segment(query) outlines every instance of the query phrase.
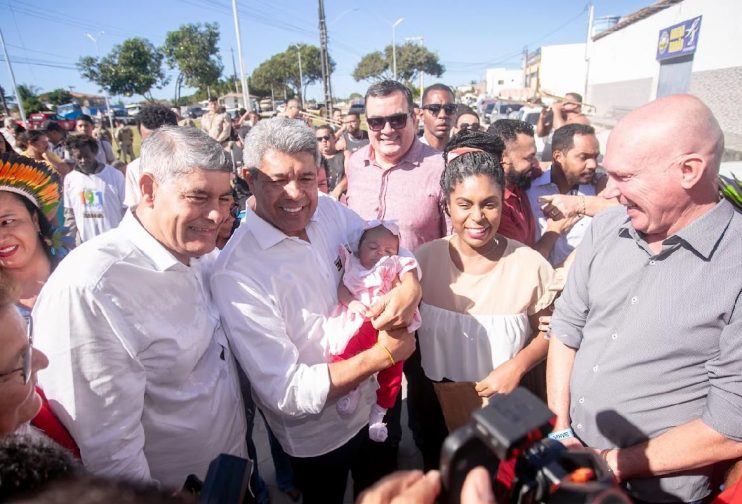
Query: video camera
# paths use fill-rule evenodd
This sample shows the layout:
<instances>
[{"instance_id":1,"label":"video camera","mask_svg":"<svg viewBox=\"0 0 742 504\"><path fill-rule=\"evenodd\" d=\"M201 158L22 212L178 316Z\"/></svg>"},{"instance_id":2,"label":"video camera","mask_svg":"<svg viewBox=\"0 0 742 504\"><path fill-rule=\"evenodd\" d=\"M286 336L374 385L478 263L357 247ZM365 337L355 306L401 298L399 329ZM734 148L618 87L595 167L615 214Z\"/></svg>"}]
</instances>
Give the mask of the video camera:
<instances>
[{"instance_id":1,"label":"video camera","mask_svg":"<svg viewBox=\"0 0 742 504\"><path fill-rule=\"evenodd\" d=\"M616 485L608 468L598 455L591 451L569 451L560 442L545 438L551 430L550 420L555 416L538 398L525 389L519 388L508 395L493 395L488 406L473 413L471 422L448 435L442 447L440 468L443 484L442 503L459 504L462 486L469 471L478 466L484 466L489 472L494 487L500 461L515 459L515 477L509 501L515 503L600 503L607 504L631 502Z\"/></svg>"}]
</instances>

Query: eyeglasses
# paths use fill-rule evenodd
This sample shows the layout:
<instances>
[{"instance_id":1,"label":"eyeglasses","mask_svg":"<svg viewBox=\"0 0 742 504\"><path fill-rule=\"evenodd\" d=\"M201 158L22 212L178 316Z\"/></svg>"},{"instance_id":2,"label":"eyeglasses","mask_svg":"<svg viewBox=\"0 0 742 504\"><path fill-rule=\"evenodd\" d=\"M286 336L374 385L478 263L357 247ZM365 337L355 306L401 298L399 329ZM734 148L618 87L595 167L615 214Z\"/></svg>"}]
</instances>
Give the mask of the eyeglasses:
<instances>
[{"instance_id":1,"label":"eyeglasses","mask_svg":"<svg viewBox=\"0 0 742 504\"><path fill-rule=\"evenodd\" d=\"M445 105L437 104L431 104L422 106L423 109L428 110L432 114L436 116L439 114L441 110L444 110L447 115L452 115L456 112L457 108L457 104L443 104Z\"/></svg>"},{"instance_id":2,"label":"eyeglasses","mask_svg":"<svg viewBox=\"0 0 742 504\"><path fill-rule=\"evenodd\" d=\"M32 366L33 344L33 322L31 316L27 316L23 318L26 320L27 336L28 344L24 350L22 358L22 367L14 369L6 373L0 374L0 378L16 373L21 370L24 383L25 385L30 381Z\"/></svg>"},{"instance_id":3,"label":"eyeglasses","mask_svg":"<svg viewBox=\"0 0 742 504\"><path fill-rule=\"evenodd\" d=\"M465 130L470 129L473 131L478 131L481 129L481 125L478 123L470 123L472 124L466 123L462 123L459 128L460 132Z\"/></svg>"},{"instance_id":4,"label":"eyeglasses","mask_svg":"<svg viewBox=\"0 0 742 504\"><path fill-rule=\"evenodd\" d=\"M407 125L408 113L401 113L383 117L376 117L366 118L368 126L371 130L377 132L382 130L388 122L392 129L397 130L404 128Z\"/></svg>"},{"instance_id":5,"label":"eyeglasses","mask_svg":"<svg viewBox=\"0 0 742 504\"><path fill-rule=\"evenodd\" d=\"M323 141L329 141L331 138L331 136L327 135L323 136L320 136L316 137L316 139L318 142Z\"/></svg>"}]
</instances>

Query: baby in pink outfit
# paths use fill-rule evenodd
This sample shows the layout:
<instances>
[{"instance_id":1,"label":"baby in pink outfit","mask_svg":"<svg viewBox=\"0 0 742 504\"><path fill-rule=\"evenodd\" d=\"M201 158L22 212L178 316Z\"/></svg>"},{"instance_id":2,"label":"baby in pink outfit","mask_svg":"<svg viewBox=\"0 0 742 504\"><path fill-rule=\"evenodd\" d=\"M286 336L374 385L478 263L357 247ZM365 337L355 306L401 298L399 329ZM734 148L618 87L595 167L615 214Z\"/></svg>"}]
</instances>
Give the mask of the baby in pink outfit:
<instances>
[{"instance_id":1,"label":"baby in pink outfit","mask_svg":"<svg viewBox=\"0 0 742 504\"><path fill-rule=\"evenodd\" d=\"M399 256L399 231L397 225L391 222L369 221L359 242L358 252L352 256L345 248L341 248L340 255L345 268L343 278L338 288L339 305L334 309L326 323L326 333L333 336L330 342L331 362L344 360L377 344L378 334L369 320L372 306L378 302L407 274L418 269L415 258ZM387 429L383 421L386 411L393 406L400 391L403 362L397 362L393 366L378 373L377 403L372 407L369 419L369 435L374 441L383 442L387 436ZM359 400L359 391L355 389L337 401L337 410L342 417L354 413ZM407 330L412 333L419 328L422 320L418 310Z\"/></svg>"}]
</instances>

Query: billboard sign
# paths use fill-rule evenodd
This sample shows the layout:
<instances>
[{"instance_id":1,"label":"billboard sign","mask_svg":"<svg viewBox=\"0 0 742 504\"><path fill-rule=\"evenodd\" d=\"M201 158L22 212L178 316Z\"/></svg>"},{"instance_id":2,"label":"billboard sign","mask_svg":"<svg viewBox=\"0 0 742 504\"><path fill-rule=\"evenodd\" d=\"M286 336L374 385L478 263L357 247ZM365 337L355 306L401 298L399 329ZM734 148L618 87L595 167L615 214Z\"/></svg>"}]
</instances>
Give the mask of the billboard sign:
<instances>
[{"instance_id":1,"label":"billboard sign","mask_svg":"<svg viewBox=\"0 0 742 504\"><path fill-rule=\"evenodd\" d=\"M656 60L661 61L682 56L692 55L696 50L699 37L702 16L687 20L664 29L660 30L658 42Z\"/></svg>"}]
</instances>

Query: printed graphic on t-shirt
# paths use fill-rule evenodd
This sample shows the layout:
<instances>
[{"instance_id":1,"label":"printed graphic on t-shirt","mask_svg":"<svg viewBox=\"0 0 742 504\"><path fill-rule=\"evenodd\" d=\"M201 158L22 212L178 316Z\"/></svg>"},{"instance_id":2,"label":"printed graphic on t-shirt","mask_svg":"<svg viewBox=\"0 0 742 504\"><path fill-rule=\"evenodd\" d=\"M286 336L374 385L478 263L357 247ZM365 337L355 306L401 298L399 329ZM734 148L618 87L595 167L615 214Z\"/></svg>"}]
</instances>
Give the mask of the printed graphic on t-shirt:
<instances>
[{"instance_id":1,"label":"printed graphic on t-shirt","mask_svg":"<svg viewBox=\"0 0 742 504\"><path fill-rule=\"evenodd\" d=\"M83 218L89 218L102 219L104 216L103 210L104 206L104 192L87 188L78 194L83 207Z\"/></svg>"}]
</instances>

